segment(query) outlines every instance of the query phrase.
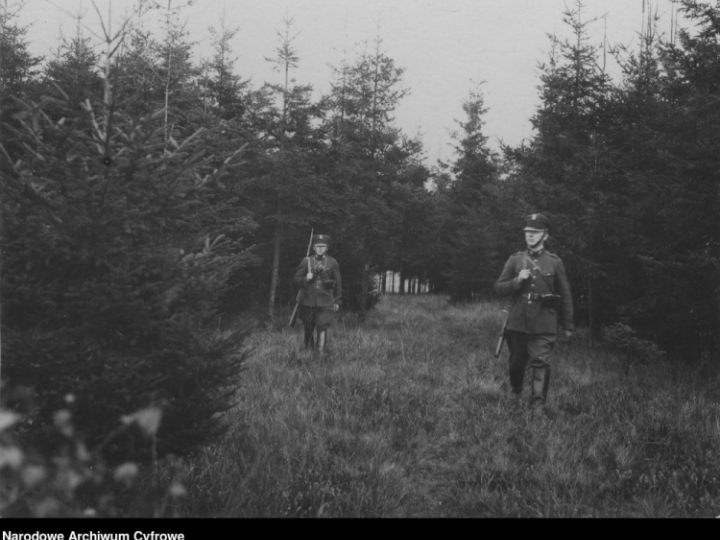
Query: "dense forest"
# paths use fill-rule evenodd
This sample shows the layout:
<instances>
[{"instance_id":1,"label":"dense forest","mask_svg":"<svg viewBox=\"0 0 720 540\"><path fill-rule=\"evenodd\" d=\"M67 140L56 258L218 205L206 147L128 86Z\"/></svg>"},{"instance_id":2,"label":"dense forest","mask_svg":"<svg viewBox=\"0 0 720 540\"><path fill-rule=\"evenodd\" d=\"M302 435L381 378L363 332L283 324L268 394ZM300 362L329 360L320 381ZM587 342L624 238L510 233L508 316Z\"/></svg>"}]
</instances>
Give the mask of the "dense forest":
<instances>
[{"instance_id":1,"label":"dense forest","mask_svg":"<svg viewBox=\"0 0 720 540\"><path fill-rule=\"evenodd\" d=\"M540 210L554 222L549 248L563 258L571 280L578 319L599 343L607 332L645 340L679 363L700 366L708 376L718 372L720 278L720 2L679 1L687 25L664 37L651 14L642 30L640 48L611 50L623 72L617 81L606 72L603 48L591 44L579 3L566 11L567 37L552 37L552 52L540 67L540 105L532 119L535 134L520 146L491 150L484 127L486 108L481 84L469 90L454 139L454 158L431 166L424 162L422 142L399 130L392 115L404 96L403 73L379 38L332 70L331 92L315 99L311 84L298 84L301 52L295 48L293 22L287 19L270 59L284 75L284 83L253 87L236 69L231 44L236 28L212 30L213 59L194 62L192 40L178 21L182 11L167 4L162 35L129 21L114 34L106 30L101 53L81 31L63 41L52 60L29 54L26 30L6 3L0 16L0 180L2 203L2 404L36 420L24 426L24 436L38 445L57 443L58 410L73 402L73 421L88 446L109 463L191 453L224 431L221 412L232 407L246 353L242 346L250 330L245 325L220 338L214 333L221 321L241 317L275 329L286 323L277 310L294 302L292 276L307 247L310 230L330 234L343 277L343 308L363 318L384 286L376 277L391 269L407 280L421 279L456 303L487 298L507 256L522 248L521 225L523 215ZM154 410L162 410L163 424L151 447L143 442ZM131 417L138 409L151 415Z\"/></svg>"}]
</instances>

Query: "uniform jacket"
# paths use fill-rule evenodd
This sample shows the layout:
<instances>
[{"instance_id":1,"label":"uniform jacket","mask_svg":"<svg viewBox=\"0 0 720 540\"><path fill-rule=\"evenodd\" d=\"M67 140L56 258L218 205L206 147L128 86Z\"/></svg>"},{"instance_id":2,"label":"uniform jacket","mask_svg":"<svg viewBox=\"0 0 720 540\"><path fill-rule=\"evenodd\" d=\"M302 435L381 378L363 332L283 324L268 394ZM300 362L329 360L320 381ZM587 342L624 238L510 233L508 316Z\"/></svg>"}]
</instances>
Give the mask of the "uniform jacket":
<instances>
[{"instance_id":1,"label":"uniform jacket","mask_svg":"<svg viewBox=\"0 0 720 540\"><path fill-rule=\"evenodd\" d=\"M342 292L339 265L335 259L326 255L320 260L314 255L309 258L313 278L309 283L306 278L308 271L308 257L304 258L295 273L294 280L295 284L303 288L299 305L323 307L329 307L338 302Z\"/></svg>"},{"instance_id":2,"label":"uniform jacket","mask_svg":"<svg viewBox=\"0 0 720 540\"><path fill-rule=\"evenodd\" d=\"M574 331L572 295L562 259L544 249L536 254L529 250L515 253L509 257L500 276L495 285L495 292L500 295L513 295L513 302L508 315L507 329L533 334L557 334L558 322L566 331ZM561 295L559 313L557 308L543 306L533 293L540 295L549 293ZM531 270L531 276L521 283L518 279L519 272L525 268Z\"/></svg>"}]
</instances>

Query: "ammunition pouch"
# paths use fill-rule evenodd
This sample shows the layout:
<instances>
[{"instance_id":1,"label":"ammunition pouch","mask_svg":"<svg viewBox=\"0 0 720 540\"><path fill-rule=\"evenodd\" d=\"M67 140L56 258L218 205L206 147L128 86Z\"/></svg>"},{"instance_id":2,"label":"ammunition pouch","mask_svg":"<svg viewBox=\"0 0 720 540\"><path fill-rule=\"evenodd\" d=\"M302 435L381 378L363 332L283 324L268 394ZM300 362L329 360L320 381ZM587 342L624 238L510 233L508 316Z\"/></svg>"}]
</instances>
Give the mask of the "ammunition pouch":
<instances>
[{"instance_id":1,"label":"ammunition pouch","mask_svg":"<svg viewBox=\"0 0 720 540\"><path fill-rule=\"evenodd\" d=\"M333 290L335 285L336 280L327 279L322 281L322 287L326 290Z\"/></svg>"}]
</instances>

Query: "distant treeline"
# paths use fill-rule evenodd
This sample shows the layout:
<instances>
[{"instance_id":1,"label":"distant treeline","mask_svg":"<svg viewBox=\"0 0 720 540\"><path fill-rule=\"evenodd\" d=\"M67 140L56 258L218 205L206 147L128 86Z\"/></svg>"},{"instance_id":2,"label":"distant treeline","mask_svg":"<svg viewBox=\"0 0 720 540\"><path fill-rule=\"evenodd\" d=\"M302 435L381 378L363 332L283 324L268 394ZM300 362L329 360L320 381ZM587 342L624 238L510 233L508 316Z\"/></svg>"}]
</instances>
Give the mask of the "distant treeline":
<instances>
[{"instance_id":1,"label":"distant treeline","mask_svg":"<svg viewBox=\"0 0 720 540\"><path fill-rule=\"evenodd\" d=\"M470 89L454 140L454 159L428 168L421 143L395 126L393 112L406 94L402 72L378 39L332 70L330 93L314 100L311 85L297 83L303 71L288 20L272 58L285 82L252 87L235 64L231 43L237 29L224 27L210 33L214 53L208 62L193 61L192 38L181 26L182 9L166 9L164 32L152 34L131 22L117 35L107 35L102 55L81 31L60 43L58 55L41 59L28 53L26 33L4 5L0 32L1 107L3 375L27 385L47 385L49 412L76 383L87 389L88 404L105 388L142 381L136 393L104 395L108 418L153 400L177 403L177 437L165 450L178 452L220 429L202 419L227 405L212 389L236 376L232 363L222 364L232 346L211 341L204 332L220 315L252 312L272 320L276 307L294 298L292 276L307 247L310 231L328 233L343 276L344 306L363 315L373 302L374 276L388 270L429 284L430 290L463 301L489 294L507 256L522 248L521 217L541 210L554 221L550 249L563 257L571 277L578 316L600 340L603 328L621 322L681 360L718 362L720 132L720 6L685 0L679 6L693 30L679 29L668 42L661 37L652 19L642 30L640 47L612 51L623 70L621 80L612 80L604 69L603 49L590 45L580 4L566 13L568 39L552 38L552 54L540 67L540 105L532 120L536 135L521 145L491 152L482 117L486 111L481 86ZM207 392L203 406L190 412L180 404L201 387ZM201 358L214 358L219 371L197 372ZM87 419L101 440L105 429L95 416Z\"/></svg>"}]
</instances>

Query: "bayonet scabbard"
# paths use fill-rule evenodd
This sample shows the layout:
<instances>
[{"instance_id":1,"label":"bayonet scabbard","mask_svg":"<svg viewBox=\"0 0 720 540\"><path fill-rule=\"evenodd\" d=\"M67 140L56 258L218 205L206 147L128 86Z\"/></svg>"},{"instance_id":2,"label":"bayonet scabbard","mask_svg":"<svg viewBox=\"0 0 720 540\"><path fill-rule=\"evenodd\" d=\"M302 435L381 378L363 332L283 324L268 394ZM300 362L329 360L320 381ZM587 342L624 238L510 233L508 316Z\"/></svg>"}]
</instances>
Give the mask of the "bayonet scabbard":
<instances>
[{"instance_id":1,"label":"bayonet scabbard","mask_svg":"<svg viewBox=\"0 0 720 540\"><path fill-rule=\"evenodd\" d=\"M495 349L494 353L494 357L497 358L499 357L502 351L504 340L505 342L505 331L507 326L508 318L508 314L507 310L503 310L504 315L505 314L502 327L498 339Z\"/></svg>"}]
</instances>

